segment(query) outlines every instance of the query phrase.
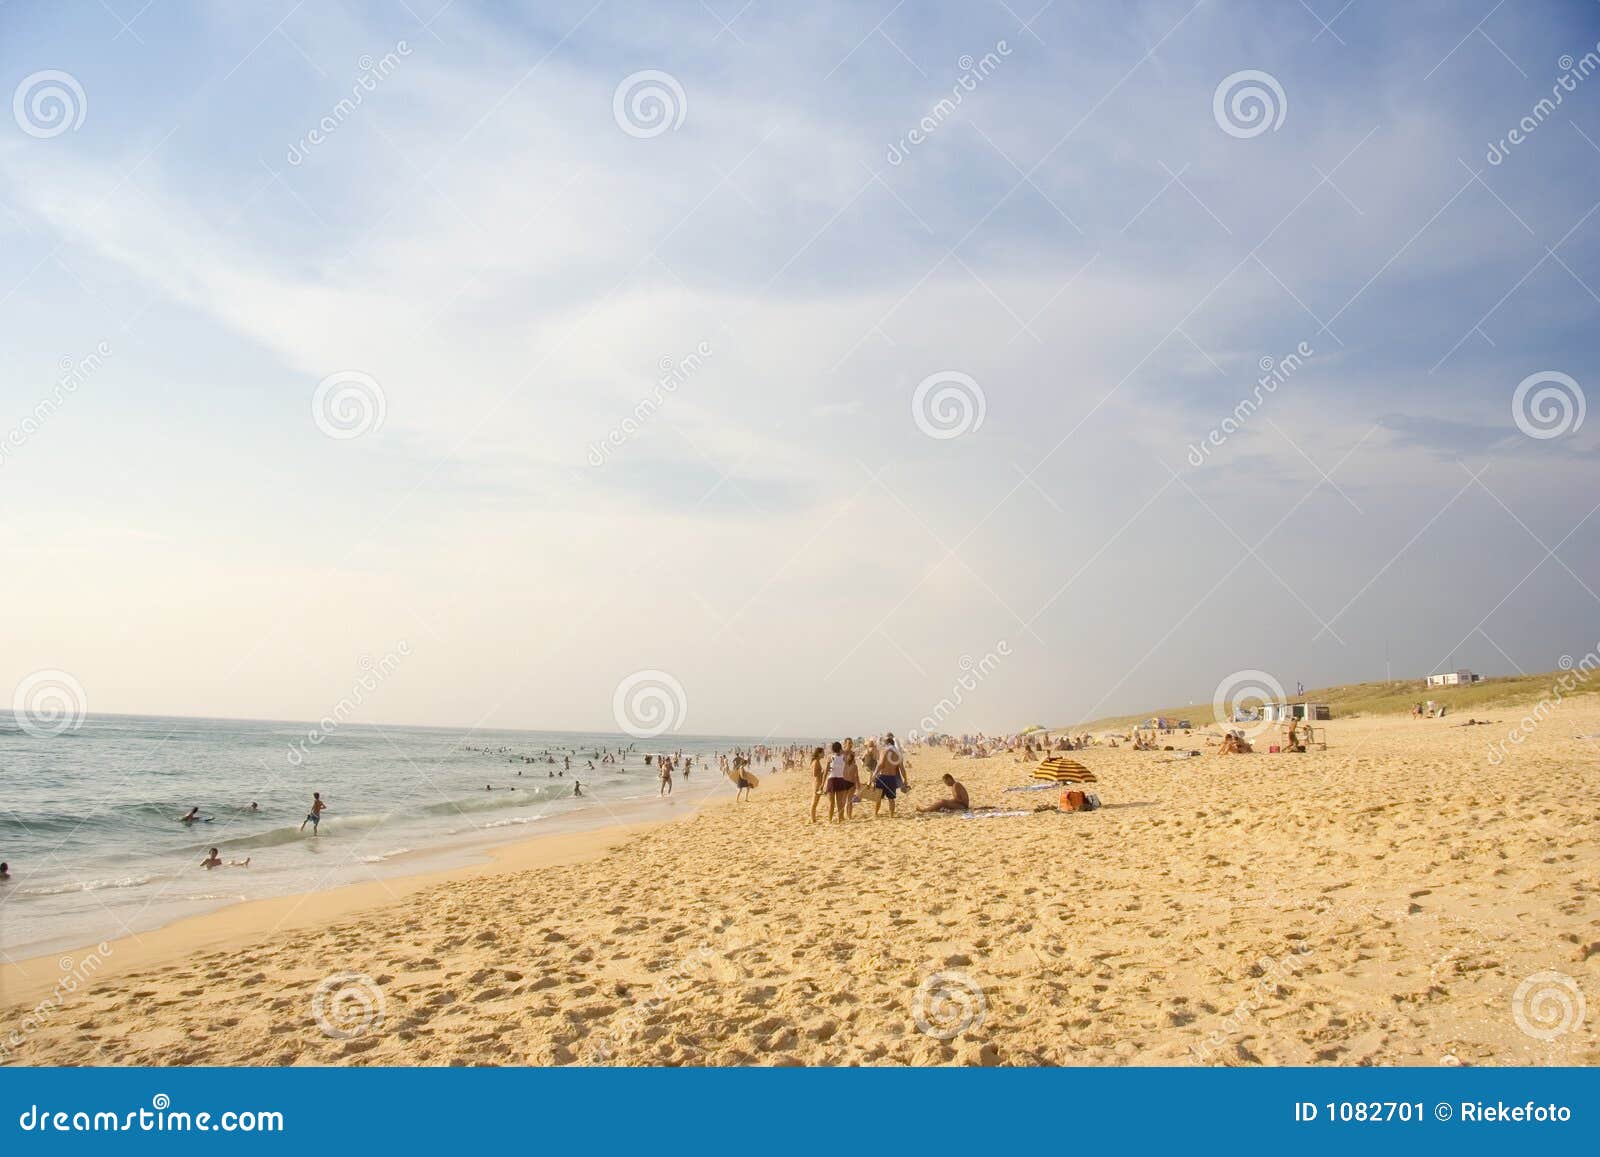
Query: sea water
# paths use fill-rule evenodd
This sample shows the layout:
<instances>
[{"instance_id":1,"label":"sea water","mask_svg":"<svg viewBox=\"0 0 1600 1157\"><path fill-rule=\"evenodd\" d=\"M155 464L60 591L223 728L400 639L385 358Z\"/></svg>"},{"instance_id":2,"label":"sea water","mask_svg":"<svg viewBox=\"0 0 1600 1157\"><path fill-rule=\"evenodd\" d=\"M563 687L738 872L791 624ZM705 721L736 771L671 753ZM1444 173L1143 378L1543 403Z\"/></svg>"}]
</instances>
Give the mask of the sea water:
<instances>
[{"instance_id":1,"label":"sea water","mask_svg":"<svg viewBox=\"0 0 1600 1157\"><path fill-rule=\"evenodd\" d=\"M312 891L481 860L484 847L545 832L568 831L676 815L735 789L717 770L716 754L760 743L780 747L788 740L666 735L649 740L605 733L500 731L345 724L327 733L308 723L90 715L71 731L50 738L29 734L0 712L0 860L10 864L11 881L0 883L0 951L12 960L113 939L241 900ZM675 795L660 800L657 770L643 756L680 751L696 759L690 780L675 774ZM317 790L328 804L318 835L299 830ZM250 858L249 868L202 869L199 862L213 845L225 861ZM205 821L185 825L178 818L197 805ZM621 754L609 765L591 756L608 751Z\"/></svg>"}]
</instances>

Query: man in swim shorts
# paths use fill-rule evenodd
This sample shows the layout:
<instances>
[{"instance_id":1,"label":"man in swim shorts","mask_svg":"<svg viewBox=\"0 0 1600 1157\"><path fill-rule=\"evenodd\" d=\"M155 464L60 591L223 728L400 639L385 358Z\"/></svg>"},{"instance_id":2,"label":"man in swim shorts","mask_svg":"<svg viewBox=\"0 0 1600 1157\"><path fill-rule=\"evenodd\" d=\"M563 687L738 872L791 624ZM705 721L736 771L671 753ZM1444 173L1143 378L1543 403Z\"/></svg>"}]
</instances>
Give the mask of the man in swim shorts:
<instances>
[{"instance_id":1,"label":"man in swim shorts","mask_svg":"<svg viewBox=\"0 0 1600 1157\"><path fill-rule=\"evenodd\" d=\"M320 815L326 808L325 802L321 799L320 792L314 792L311 807L299 830L303 832L307 823L312 824L314 837L319 833Z\"/></svg>"},{"instance_id":2,"label":"man in swim shorts","mask_svg":"<svg viewBox=\"0 0 1600 1157\"><path fill-rule=\"evenodd\" d=\"M871 782L883 792L882 798L875 803L873 816L877 816L884 800L888 800L890 817L894 819L896 812L896 798L899 791L908 786L905 776L905 762L903 753L898 746L892 733L885 735L885 745L878 764L878 771Z\"/></svg>"}]
</instances>

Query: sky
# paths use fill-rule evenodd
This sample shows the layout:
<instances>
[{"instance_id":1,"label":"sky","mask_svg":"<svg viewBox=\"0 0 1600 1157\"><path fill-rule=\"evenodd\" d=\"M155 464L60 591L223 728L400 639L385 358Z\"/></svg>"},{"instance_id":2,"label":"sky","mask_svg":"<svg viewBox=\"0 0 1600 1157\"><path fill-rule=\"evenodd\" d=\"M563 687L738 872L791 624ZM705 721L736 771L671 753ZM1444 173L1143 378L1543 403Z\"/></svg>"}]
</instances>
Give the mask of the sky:
<instances>
[{"instance_id":1,"label":"sky","mask_svg":"<svg viewBox=\"0 0 1600 1157\"><path fill-rule=\"evenodd\" d=\"M57 692L76 711L316 720L366 679L356 717L377 723L797 736L895 730L997 731L1213 699L1224 688L1314 686L1467 667L1488 675L1552 670L1600 647L1600 415L1587 415L1600 343L1600 13L1596 3L1176 3L689 2L106 3L0 6L0 73L13 115L0 121L0 700Z\"/></svg>"}]
</instances>

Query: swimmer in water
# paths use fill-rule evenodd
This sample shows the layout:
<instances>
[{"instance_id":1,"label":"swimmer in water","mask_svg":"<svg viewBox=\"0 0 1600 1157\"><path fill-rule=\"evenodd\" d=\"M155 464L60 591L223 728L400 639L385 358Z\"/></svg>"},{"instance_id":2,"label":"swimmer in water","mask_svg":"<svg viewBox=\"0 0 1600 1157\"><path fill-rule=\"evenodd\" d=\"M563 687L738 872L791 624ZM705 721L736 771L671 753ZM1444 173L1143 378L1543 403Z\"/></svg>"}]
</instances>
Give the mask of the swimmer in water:
<instances>
[{"instance_id":1,"label":"swimmer in water","mask_svg":"<svg viewBox=\"0 0 1600 1157\"><path fill-rule=\"evenodd\" d=\"M258 802L252 801L247 810L251 812L256 812L259 810L259 806Z\"/></svg>"},{"instance_id":2,"label":"swimmer in water","mask_svg":"<svg viewBox=\"0 0 1600 1157\"><path fill-rule=\"evenodd\" d=\"M0 862L0 882L6 882L11 879L9 871L9 867L8 863Z\"/></svg>"},{"instance_id":3,"label":"swimmer in water","mask_svg":"<svg viewBox=\"0 0 1600 1157\"><path fill-rule=\"evenodd\" d=\"M192 823L201 820L198 805L191 808L189 812L184 815L179 817L179 821L185 823Z\"/></svg>"},{"instance_id":4,"label":"swimmer in water","mask_svg":"<svg viewBox=\"0 0 1600 1157\"><path fill-rule=\"evenodd\" d=\"M250 858L224 862L220 857L218 848L212 847L203 861L201 866L209 870L220 867L248 867L250 863Z\"/></svg>"}]
</instances>

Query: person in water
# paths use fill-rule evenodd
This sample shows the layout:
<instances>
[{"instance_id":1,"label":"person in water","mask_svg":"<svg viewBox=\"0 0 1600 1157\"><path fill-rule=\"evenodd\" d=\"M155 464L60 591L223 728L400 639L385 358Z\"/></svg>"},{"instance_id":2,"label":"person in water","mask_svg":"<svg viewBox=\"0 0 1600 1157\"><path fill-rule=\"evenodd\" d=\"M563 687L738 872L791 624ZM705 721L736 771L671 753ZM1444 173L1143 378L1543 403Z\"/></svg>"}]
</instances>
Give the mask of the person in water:
<instances>
[{"instance_id":1,"label":"person in water","mask_svg":"<svg viewBox=\"0 0 1600 1157\"><path fill-rule=\"evenodd\" d=\"M575 781L573 795L576 797L582 797L581 783Z\"/></svg>"},{"instance_id":2,"label":"person in water","mask_svg":"<svg viewBox=\"0 0 1600 1157\"><path fill-rule=\"evenodd\" d=\"M0 862L0 882L6 882L10 880L9 866L8 863Z\"/></svg>"},{"instance_id":3,"label":"person in water","mask_svg":"<svg viewBox=\"0 0 1600 1157\"><path fill-rule=\"evenodd\" d=\"M314 792L311 807L299 830L303 832L307 823L312 825L314 836L319 834L320 816L327 806L318 792Z\"/></svg>"},{"instance_id":4,"label":"person in water","mask_svg":"<svg viewBox=\"0 0 1600 1157\"><path fill-rule=\"evenodd\" d=\"M218 848L212 847L209 851L207 856L202 862L202 867L209 870L220 867L248 867L250 863L249 856L243 860L236 860L224 862L220 857Z\"/></svg>"},{"instance_id":5,"label":"person in water","mask_svg":"<svg viewBox=\"0 0 1600 1157\"><path fill-rule=\"evenodd\" d=\"M187 823L199 822L202 818L199 813L201 809L197 806L191 808L189 812L179 818L179 822Z\"/></svg>"}]
</instances>

